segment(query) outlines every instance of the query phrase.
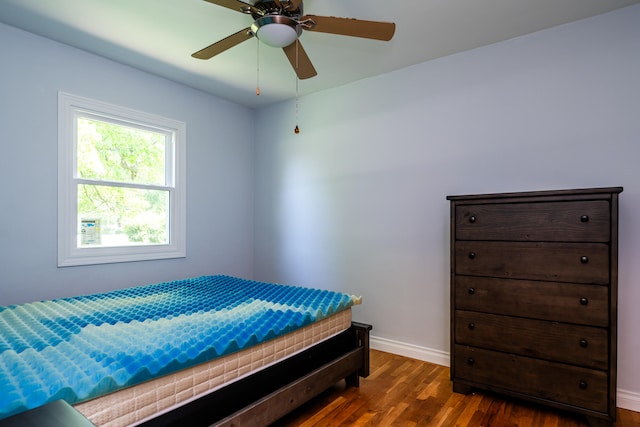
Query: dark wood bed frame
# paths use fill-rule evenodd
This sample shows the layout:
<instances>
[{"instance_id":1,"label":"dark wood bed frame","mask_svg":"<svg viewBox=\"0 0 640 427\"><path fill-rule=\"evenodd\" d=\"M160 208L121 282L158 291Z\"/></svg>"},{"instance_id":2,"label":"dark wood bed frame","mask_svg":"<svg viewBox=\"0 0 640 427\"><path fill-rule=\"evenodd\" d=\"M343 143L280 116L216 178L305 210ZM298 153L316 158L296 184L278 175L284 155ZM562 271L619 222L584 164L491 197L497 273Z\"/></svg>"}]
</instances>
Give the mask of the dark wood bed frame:
<instances>
[{"instance_id":1,"label":"dark wood bed frame","mask_svg":"<svg viewBox=\"0 0 640 427\"><path fill-rule=\"evenodd\" d=\"M350 386L359 386L359 377L367 377L369 373L369 333L373 326L354 322L349 329L294 356L171 411L141 424L145 427L190 426L267 426L316 396L342 379Z\"/></svg>"}]
</instances>

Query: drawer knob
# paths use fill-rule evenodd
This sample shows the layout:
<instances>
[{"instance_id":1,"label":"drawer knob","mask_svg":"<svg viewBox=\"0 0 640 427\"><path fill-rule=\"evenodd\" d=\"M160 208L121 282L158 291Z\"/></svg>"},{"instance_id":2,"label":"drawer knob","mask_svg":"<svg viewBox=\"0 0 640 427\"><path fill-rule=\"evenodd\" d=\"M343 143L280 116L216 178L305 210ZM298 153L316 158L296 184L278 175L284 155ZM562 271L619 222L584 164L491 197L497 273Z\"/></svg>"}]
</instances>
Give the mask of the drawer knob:
<instances>
[{"instance_id":1,"label":"drawer knob","mask_svg":"<svg viewBox=\"0 0 640 427\"><path fill-rule=\"evenodd\" d=\"M589 301L588 298L584 297L581 297L580 300L580 304L584 306L588 305Z\"/></svg>"},{"instance_id":2,"label":"drawer knob","mask_svg":"<svg viewBox=\"0 0 640 427\"><path fill-rule=\"evenodd\" d=\"M579 385L580 389L585 390L587 389L588 385L586 381L582 380L579 383Z\"/></svg>"},{"instance_id":3,"label":"drawer knob","mask_svg":"<svg viewBox=\"0 0 640 427\"><path fill-rule=\"evenodd\" d=\"M587 215L581 215L580 220L581 222L585 223L589 221L589 216Z\"/></svg>"},{"instance_id":4,"label":"drawer knob","mask_svg":"<svg viewBox=\"0 0 640 427\"><path fill-rule=\"evenodd\" d=\"M478 218L474 215L471 215L469 218L469 222L471 223L475 223L477 219Z\"/></svg>"},{"instance_id":5,"label":"drawer knob","mask_svg":"<svg viewBox=\"0 0 640 427\"><path fill-rule=\"evenodd\" d=\"M468 327L470 330L474 330L475 328L475 323L473 322L469 322Z\"/></svg>"},{"instance_id":6,"label":"drawer knob","mask_svg":"<svg viewBox=\"0 0 640 427\"><path fill-rule=\"evenodd\" d=\"M585 339L581 339L579 342L580 346L584 348L586 348L588 345L588 341Z\"/></svg>"},{"instance_id":7,"label":"drawer knob","mask_svg":"<svg viewBox=\"0 0 640 427\"><path fill-rule=\"evenodd\" d=\"M472 366L476 363L475 362L474 358L470 357L467 360L467 364L470 366Z\"/></svg>"},{"instance_id":8,"label":"drawer knob","mask_svg":"<svg viewBox=\"0 0 640 427\"><path fill-rule=\"evenodd\" d=\"M468 255L469 259L473 260L474 259L476 258L476 253L474 252L470 252Z\"/></svg>"},{"instance_id":9,"label":"drawer knob","mask_svg":"<svg viewBox=\"0 0 640 427\"><path fill-rule=\"evenodd\" d=\"M589 262L589 258L586 256L581 256L580 258L580 262L583 264L587 264Z\"/></svg>"},{"instance_id":10,"label":"drawer knob","mask_svg":"<svg viewBox=\"0 0 640 427\"><path fill-rule=\"evenodd\" d=\"M468 294L470 295L474 295L475 293L475 288L471 287L469 288L468 289Z\"/></svg>"}]
</instances>

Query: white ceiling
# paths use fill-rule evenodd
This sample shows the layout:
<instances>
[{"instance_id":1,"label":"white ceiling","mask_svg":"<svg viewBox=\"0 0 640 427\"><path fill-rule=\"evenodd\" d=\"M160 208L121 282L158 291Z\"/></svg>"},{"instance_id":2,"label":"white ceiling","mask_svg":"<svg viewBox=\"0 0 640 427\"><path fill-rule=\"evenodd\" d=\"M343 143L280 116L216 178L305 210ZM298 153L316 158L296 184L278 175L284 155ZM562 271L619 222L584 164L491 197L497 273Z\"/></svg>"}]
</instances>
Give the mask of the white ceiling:
<instances>
[{"instance_id":1,"label":"white ceiling","mask_svg":"<svg viewBox=\"0 0 640 427\"><path fill-rule=\"evenodd\" d=\"M191 58L191 53L251 25L252 20L250 16L200 0L0 0L0 21L5 23L199 89L250 107L258 107L296 97L296 77L282 50L263 45L258 49L256 39L249 40L207 61ZM396 22L395 38L387 42L310 32L303 32L300 40L318 72L316 77L299 82L298 91L300 96L402 68L439 57L449 55L599 14L640 2L640 0L408 0L396 1L374 0L304 0L304 14L311 14ZM256 96L258 51L260 96Z\"/></svg>"}]
</instances>

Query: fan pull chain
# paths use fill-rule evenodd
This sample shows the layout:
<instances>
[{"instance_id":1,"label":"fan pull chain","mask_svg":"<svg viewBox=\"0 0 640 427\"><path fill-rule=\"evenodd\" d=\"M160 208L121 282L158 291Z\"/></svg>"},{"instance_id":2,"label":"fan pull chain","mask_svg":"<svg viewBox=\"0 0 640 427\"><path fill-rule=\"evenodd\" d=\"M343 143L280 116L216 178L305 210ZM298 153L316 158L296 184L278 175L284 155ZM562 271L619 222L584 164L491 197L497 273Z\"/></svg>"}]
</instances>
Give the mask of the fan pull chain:
<instances>
[{"instance_id":1,"label":"fan pull chain","mask_svg":"<svg viewBox=\"0 0 640 427\"><path fill-rule=\"evenodd\" d=\"M298 64L298 50L299 42L300 41L296 40L296 86L295 109L295 117L296 125L294 129L294 134L299 134L300 130L298 125L299 109L299 91Z\"/></svg>"},{"instance_id":2,"label":"fan pull chain","mask_svg":"<svg viewBox=\"0 0 640 427\"><path fill-rule=\"evenodd\" d=\"M297 76L296 77L296 92L295 109L295 113L296 125L294 129L294 134L299 134L300 130L298 124L298 116L299 111L298 104L298 86L299 80Z\"/></svg>"},{"instance_id":3,"label":"fan pull chain","mask_svg":"<svg viewBox=\"0 0 640 427\"><path fill-rule=\"evenodd\" d=\"M256 89L256 96L260 96L260 75L259 77L260 71L260 41L259 41L256 36L257 48L257 56L256 60L257 68Z\"/></svg>"}]
</instances>

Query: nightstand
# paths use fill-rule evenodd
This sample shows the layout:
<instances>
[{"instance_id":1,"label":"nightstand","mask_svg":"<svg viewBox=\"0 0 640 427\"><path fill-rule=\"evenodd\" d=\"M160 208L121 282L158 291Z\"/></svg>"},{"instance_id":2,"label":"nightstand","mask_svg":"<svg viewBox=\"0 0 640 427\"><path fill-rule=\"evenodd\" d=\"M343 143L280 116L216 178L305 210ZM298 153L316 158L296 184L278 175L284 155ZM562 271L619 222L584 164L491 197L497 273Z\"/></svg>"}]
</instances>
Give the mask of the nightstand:
<instances>
[{"instance_id":1,"label":"nightstand","mask_svg":"<svg viewBox=\"0 0 640 427\"><path fill-rule=\"evenodd\" d=\"M0 421L0 427L95 427L95 425L88 420L65 401L63 400L58 400L37 408L14 415Z\"/></svg>"}]
</instances>

